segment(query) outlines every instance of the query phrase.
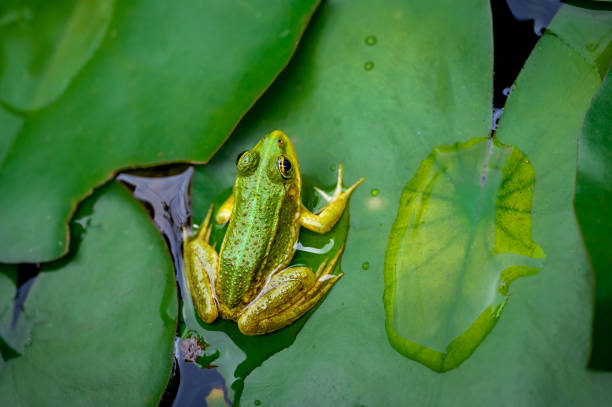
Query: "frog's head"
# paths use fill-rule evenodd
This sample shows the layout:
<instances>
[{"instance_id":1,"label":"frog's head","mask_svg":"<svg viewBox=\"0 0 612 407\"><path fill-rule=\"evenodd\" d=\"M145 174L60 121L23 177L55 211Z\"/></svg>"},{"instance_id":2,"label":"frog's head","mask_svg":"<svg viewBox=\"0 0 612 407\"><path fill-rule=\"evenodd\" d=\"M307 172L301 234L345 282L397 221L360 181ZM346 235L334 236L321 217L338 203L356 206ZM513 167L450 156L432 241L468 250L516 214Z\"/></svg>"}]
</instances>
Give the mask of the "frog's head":
<instances>
[{"instance_id":1,"label":"frog's head","mask_svg":"<svg viewBox=\"0 0 612 407\"><path fill-rule=\"evenodd\" d=\"M257 143L253 149L240 153L237 159L237 167L239 175L246 176L253 174L257 172L261 176L266 176L271 181L278 184L294 184L301 185L301 176L297 156L293 145L288 137L281 130L274 130Z\"/></svg>"}]
</instances>

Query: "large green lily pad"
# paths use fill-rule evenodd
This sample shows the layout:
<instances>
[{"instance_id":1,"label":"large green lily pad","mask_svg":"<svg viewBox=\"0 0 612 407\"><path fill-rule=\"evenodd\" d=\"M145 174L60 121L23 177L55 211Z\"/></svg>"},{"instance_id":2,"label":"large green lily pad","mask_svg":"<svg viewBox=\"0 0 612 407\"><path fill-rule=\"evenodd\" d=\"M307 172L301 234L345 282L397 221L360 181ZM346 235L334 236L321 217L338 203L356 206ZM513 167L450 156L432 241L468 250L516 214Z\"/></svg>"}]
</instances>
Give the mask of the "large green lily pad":
<instances>
[{"instance_id":1,"label":"large green lily pad","mask_svg":"<svg viewBox=\"0 0 612 407\"><path fill-rule=\"evenodd\" d=\"M2 73L2 83L11 83L2 104L11 111L56 99L45 108L22 115L24 121L10 145L3 140L0 152L6 151L0 163L0 208L2 227L0 234L0 262L34 262L51 260L67 252L68 244L67 223L77 203L120 168L175 161L207 161L229 134L239 119L262 93L290 58L318 2L314 0L276 2L258 1L241 2L189 1L178 7L162 0L149 1L115 2L110 21L100 42L101 31L88 35L86 43L81 35L40 48L20 46L25 42L56 38L46 31L58 32L63 23L67 36L74 25L96 25L98 1L66 3L49 15L45 6L29 7L29 3L11 4L1 11L9 14L28 7L32 17L4 23L0 47L10 50L19 47L20 55L9 53L11 61ZM13 77L39 71L38 77L15 83ZM0 115L0 127L5 128L4 115Z\"/></svg>"},{"instance_id":2,"label":"large green lily pad","mask_svg":"<svg viewBox=\"0 0 612 407\"><path fill-rule=\"evenodd\" d=\"M4 57L3 71L0 80L0 101L22 111L40 109L57 98L65 89L70 81L95 52L104 37L112 15L114 0L90 0L30 1L11 0L3 2L0 12L0 33Z\"/></svg>"},{"instance_id":3,"label":"large green lily pad","mask_svg":"<svg viewBox=\"0 0 612 407\"><path fill-rule=\"evenodd\" d=\"M600 38L596 23L582 17L583 10L565 6L530 58L511 95L498 134L500 142L524 152L533 168L535 179L532 204L532 239L548 256L538 275L515 282L511 288L512 296L495 328L466 361L454 370L441 374L398 353L390 344L385 329L383 261L392 223L396 216L402 188L415 174L421 162L437 147L486 136L490 133L492 59L490 10L485 2L385 2L374 7L366 1L332 1L322 4L291 64L239 125L234 136L221 150L217 158L227 160L228 172L238 152L250 146L270 130L280 128L294 140L303 172L317 183L331 183L334 177L329 165L343 162L347 181L366 176L366 181L356 192L351 203L351 225L342 266L345 277L307 321L292 346L273 355L247 377L240 404L283 405L343 405L468 404L472 405L565 403L570 404L604 404L612 377L587 373L591 311L590 274L571 206L577 141L585 112L602 79L598 69L572 40L573 32L564 31L567 20L584 22L573 24L585 38ZM243 358L240 348L227 346L215 362L229 382L234 369L223 371L224 361ZM218 339L209 333L203 337L215 347ZM445 233L455 232L450 223Z\"/></svg>"},{"instance_id":4,"label":"large green lily pad","mask_svg":"<svg viewBox=\"0 0 612 407\"><path fill-rule=\"evenodd\" d=\"M44 266L31 289L21 319L26 318L33 325L29 342L22 355L5 361L0 377L0 397L7 406L49 405L156 405L164 389L170 373L177 311L175 282L171 262L163 241L151 223L142 207L117 182L99 191L82 206L76 216L73 231L80 235L68 259Z\"/></svg>"},{"instance_id":5,"label":"large green lily pad","mask_svg":"<svg viewBox=\"0 0 612 407\"><path fill-rule=\"evenodd\" d=\"M595 276L595 306L593 344L590 367L612 370L612 288L612 257L609 252L612 245L612 189L609 176L612 174L612 70L610 70L601 88L595 97L586 116L580 139L578 162L578 173L576 183L575 210L581 228L582 234Z\"/></svg>"}]
</instances>

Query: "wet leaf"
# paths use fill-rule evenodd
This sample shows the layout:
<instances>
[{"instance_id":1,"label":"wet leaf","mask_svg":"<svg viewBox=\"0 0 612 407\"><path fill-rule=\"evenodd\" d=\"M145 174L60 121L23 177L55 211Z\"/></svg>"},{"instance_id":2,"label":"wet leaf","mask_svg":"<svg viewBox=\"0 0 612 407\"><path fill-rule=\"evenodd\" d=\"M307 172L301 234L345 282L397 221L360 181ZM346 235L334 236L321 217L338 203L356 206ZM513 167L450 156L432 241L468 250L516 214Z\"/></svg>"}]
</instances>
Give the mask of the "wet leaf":
<instances>
[{"instance_id":1,"label":"wet leaf","mask_svg":"<svg viewBox=\"0 0 612 407\"><path fill-rule=\"evenodd\" d=\"M455 368L470 356L498 321L507 302L509 285L522 276L537 274L540 268L543 251L531 238L531 205L535 174L527 158L518 149L502 145L494 139L481 138L449 146L438 147L426 158L403 190L397 217L392 227L385 262L385 294L386 328L391 344L400 352L440 373Z\"/></svg>"},{"instance_id":2,"label":"wet leaf","mask_svg":"<svg viewBox=\"0 0 612 407\"><path fill-rule=\"evenodd\" d=\"M576 183L576 194L574 204L581 231L595 276L595 311L593 325L593 348L589 367L612 370L612 301L612 258L609 251L612 246L612 187L610 181L612 169L612 69L608 74L601 88L593 100L585 119L580 138L578 161L578 171Z\"/></svg>"},{"instance_id":3,"label":"wet leaf","mask_svg":"<svg viewBox=\"0 0 612 407\"><path fill-rule=\"evenodd\" d=\"M29 262L46 261L59 257L67 251L67 222L79 201L121 168L173 161L207 161L225 139L238 121L288 61L317 4L317 0L269 3L264 1L242 2L187 1L178 8L165 1L115 2L106 33L98 47L93 46L99 34L92 34L90 39L54 37L60 26L70 30L73 16L81 27L78 9L107 3L81 2L72 10L66 2L61 9L20 5L16 9L31 8L32 21L5 23L11 35L2 36L4 48L42 37L59 41L39 48L18 47L29 54L9 64L10 72L2 71L2 83L13 83L13 70L23 75L24 66L36 58L34 69L42 75L23 85L22 101L36 100L40 88L45 101L65 89L55 102L40 110L24 114L21 129L10 145L3 140L0 152L6 152L0 164L0 208L2 227L0 231L0 262ZM95 49L95 54L85 63L82 57ZM7 126L4 115L0 115L0 128ZM38 10L41 14L41 26L37 26ZM98 15L91 10L83 15Z\"/></svg>"},{"instance_id":4,"label":"wet leaf","mask_svg":"<svg viewBox=\"0 0 612 407\"><path fill-rule=\"evenodd\" d=\"M24 354L7 361L0 376L0 396L4 404L13 406L58 404L63 405L85 404L90 405L156 405L168 379L172 363L172 350L176 321L176 292L171 263L162 239L151 223L142 207L118 184L114 183L99 191L82 205L73 225L73 232L80 236L68 259L56 262L43 267L32 288L25 304L25 315L35 322L31 335L31 344L25 348Z\"/></svg>"}]
</instances>

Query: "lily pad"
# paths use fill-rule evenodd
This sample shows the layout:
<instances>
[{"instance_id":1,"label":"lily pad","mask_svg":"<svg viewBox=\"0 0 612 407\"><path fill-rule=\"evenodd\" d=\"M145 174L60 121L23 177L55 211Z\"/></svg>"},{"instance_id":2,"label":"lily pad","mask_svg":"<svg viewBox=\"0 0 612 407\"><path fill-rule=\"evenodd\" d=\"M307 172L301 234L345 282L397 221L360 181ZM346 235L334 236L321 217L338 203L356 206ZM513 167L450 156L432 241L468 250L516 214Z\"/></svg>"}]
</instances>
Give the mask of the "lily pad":
<instances>
[{"instance_id":1,"label":"lily pad","mask_svg":"<svg viewBox=\"0 0 612 407\"><path fill-rule=\"evenodd\" d=\"M610 253L612 242L612 189L610 181L612 169L612 70L610 70L601 88L595 97L585 118L580 139L578 159L578 171L576 183L576 194L574 204L581 231L595 276L595 311L593 325L593 348L589 367L601 369L612 370L612 301L612 257Z\"/></svg>"},{"instance_id":2,"label":"lily pad","mask_svg":"<svg viewBox=\"0 0 612 407\"><path fill-rule=\"evenodd\" d=\"M512 145L528 157L535 174L532 205L532 239L548 256L539 274L513 283L511 300L492 331L470 357L456 369L440 374L400 354L390 345L385 329L383 261L391 227L399 206L402 187L413 178L419 166L435 148L486 136L490 133L492 60L490 11L486 2L383 2L374 7L367 1L330 1L322 4L291 63L244 119L215 159L226 160L229 179L236 154L276 127L284 131L294 140L302 170L316 183L331 183L335 174L329 167L343 162L346 180L367 177L351 201L351 225L342 266L345 276L306 323L291 346L271 356L245 379L241 405L286 405L457 405L488 405L506 401L515 404L606 404L612 376L591 374L584 368L588 358L591 311L589 270L572 210L577 139L584 115L602 80L597 67L574 49L556 20L537 46L510 96L498 135L501 143ZM220 349L221 355L215 362L228 382L233 380L233 368L224 370L224 364L245 357L239 348L228 345ZM563 5L559 19L572 19L583 10ZM210 346L227 345L212 334L203 334ZM580 26L589 38L588 18ZM205 175L211 188L216 179ZM371 70L364 69L367 61L374 62ZM444 233L455 233L450 223Z\"/></svg>"},{"instance_id":3,"label":"lily pad","mask_svg":"<svg viewBox=\"0 0 612 407\"><path fill-rule=\"evenodd\" d=\"M385 260L385 285L384 300L386 315L386 327L390 342L398 351L438 372L443 372L455 368L470 356L498 321L507 302L509 285L521 276L536 274L540 268L543 251L531 238L531 205L535 174L527 158L518 149L503 145L495 139L482 138L435 149L424 161L403 190L397 217L392 227Z\"/></svg>"},{"instance_id":4,"label":"lily pad","mask_svg":"<svg viewBox=\"0 0 612 407\"><path fill-rule=\"evenodd\" d=\"M16 137L19 130L23 122L23 118L17 115L10 112L4 108L0 107L0 123L4 124L2 135L2 139L0 139L0 162L2 162L8 153L10 146L13 142Z\"/></svg>"},{"instance_id":5,"label":"lily pad","mask_svg":"<svg viewBox=\"0 0 612 407\"><path fill-rule=\"evenodd\" d=\"M65 89L70 81L95 52L104 37L112 15L114 0L90 0L30 1L10 0L4 2L0 11L0 34L4 57L3 71L0 80L0 99L3 103L21 111L40 109L57 98Z\"/></svg>"},{"instance_id":6,"label":"lily pad","mask_svg":"<svg viewBox=\"0 0 612 407\"><path fill-rule=\"evenodd\" d=\"M61 95L44 109L24 114L22 128L7 149L0 166L0 208L2 227L0 231L0 262L32 262L47 261L65 254L68 248L68 222L77 203L121 168L179 161L206 162L225 139L245 112L263 92L290 58L318 2L314 0L272 3L264 1L241 2L189 1L176 7L163 0L116 2L103 39L96 48L97 34L75 48L97 51L76 73L76 64L63 59L60 65L42 59L37 69L54 66L52 85L44 91L46 100L63 88L55 78L72 78ZM17 42L19 31L13 30L11 35L2 36L1 48ZM45 16L45 26L52 24L53 17L59 19L56 25L66 21L66 15L58 12L58 17ZM78 2L78 8L97 7L100 2ZM32 36L48 38L42 28L34 27ZM11 82L12 72L3 72L2 80ZM64 45L57 43L46 48L60 51ZM23 100L29 100L31 93L24 88ZM34 56L29 54L19 61L30 61ZM42 78L37 84L44 88L47 79ZM91 10L81 15L97 15Z\"/></svg>"},{"instance_id":7,"label":"lily pad","mask_svg":"<svg viewBox=\"0 0 612 407\"><path fill-rule=\"evenodd\" d=\"M116 182L99 191L82 205L73 224L73 231L78 237L68 259L46 265L36 279L27 299L24 313L20 318L29 318L34 324L31 334L31 342L22 355L6 361L0 377L0 397L7 406L59 404L64 405L156 405L163 391L172 367L172 349L177 316L176 293L171 262L163 242L141 206Z\"/></svg>"}]
</instances>

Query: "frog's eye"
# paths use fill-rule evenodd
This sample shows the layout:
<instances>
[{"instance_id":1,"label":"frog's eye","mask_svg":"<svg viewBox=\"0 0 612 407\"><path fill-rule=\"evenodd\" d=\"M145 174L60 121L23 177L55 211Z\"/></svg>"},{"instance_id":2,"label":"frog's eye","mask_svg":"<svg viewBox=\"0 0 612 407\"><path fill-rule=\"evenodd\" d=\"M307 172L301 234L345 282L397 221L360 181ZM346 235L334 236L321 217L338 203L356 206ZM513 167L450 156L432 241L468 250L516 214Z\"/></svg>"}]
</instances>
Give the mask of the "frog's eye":
<instances>
[{"instance_id":1,"label":"frog's eye","mask_svg":"<svg viewBox=\"0 0 612 407\"><path fill-rule=\"evenodd\" d=\"M240 154L237 158L237 167L238 173L244 176L248 175L254 172L257 167L259 160L259 156L257 152L252 150L250 151L246 151Z\"/></svg>"},{"instance_id":2,"label":"frog's eye","mask_svg":"<svg viewBox=\"0 0 612 407\"><path fill-rule=\"evenodd\" d=\"M288 179L292 176L293 172L293 167L289 159L284 156L281 155L278 159L277 164L278 169L281 175L284 179Z\"/></svg>"},{"instance_id":3,"label":"frog's eye","mask_svg":"<svg viewBox=\"0 0 612 407\"><path fill-rule=\"evenodd\" d=\"M249 151L247 150L245 150L241 152L237 155L236 160L236 164L237 166L239 162L243 155Z\"/></svg>"}]
</instances>

